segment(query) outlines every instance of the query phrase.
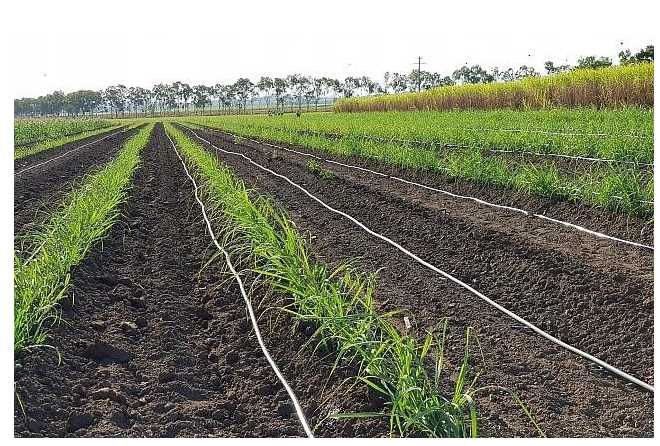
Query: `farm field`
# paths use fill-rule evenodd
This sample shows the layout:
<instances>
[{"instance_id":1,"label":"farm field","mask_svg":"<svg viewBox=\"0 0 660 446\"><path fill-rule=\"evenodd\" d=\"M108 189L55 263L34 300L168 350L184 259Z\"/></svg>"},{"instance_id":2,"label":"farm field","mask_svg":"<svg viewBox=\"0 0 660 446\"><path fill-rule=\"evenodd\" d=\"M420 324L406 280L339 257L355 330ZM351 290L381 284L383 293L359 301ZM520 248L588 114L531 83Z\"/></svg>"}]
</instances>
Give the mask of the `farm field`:
<instances>
[{"instance_id":1,"label":"farm field","mask_svg":"<svg viewBox=\"0 0 660 446\"><path fill-rule=\"evenodd\" d=\"M161 436L350 437L421 436L439 437L492 436L648 437L653 435L653 167L653 112L634 108L602 111L571 109L527 111L407 112L200 117L113 122L88 134L15 159L15 333L28 333L16 339L14 433L21 437Z\"/></svg>"},{"instance_id":2,"label":"farm field","mask_svg":"<svg viewBox=\"0 0 660 446\"><path fill-rule=\"evenodd\" d=\"M479 184L504 188L552 199L576 202L649 218L653 209L653 173L651 168L653 149L652 112L637 109L602 111L572 109L563 110L523 112L514 111L480 112L468 111L416 113L377 113L260 117L245 116L204 118L190 118L188 122L223 129L238 135L288 143L307 148L323 149L330 154L361 157L397 166L445 174L449 178L470 180Z\"/></svg>"}]
</instances>

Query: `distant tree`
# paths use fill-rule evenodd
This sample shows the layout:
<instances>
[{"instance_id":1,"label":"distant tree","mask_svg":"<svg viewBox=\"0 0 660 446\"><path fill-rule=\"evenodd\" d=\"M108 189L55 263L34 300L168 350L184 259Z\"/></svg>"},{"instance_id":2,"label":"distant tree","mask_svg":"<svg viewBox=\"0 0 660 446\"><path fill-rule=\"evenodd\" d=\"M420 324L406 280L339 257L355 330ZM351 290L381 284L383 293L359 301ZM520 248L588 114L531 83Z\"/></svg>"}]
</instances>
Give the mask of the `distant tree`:
<instances>
[{"instance_id":1,"label":"distant tree","mask_svg":"<svg viewBox=\"0 0 660 446\"><path fill-rule=\"evenodd\" d=\"M178 110L180 94L179 95L180 87L180 81L178 85L176 82L171 85L165 84L165 105L167 110L177 112Z\"/></svg>"},{"instance_id":2,"label":"distant tree","mask_svg":"<svg viewBox=\"0 0 660 446\"><path fill-rule=\"evenodd\" d=\"M428 90L436 87L449 85L453 85L454 81L448 76L443 77L440 73L435 73L423 70L419 71L414 69L407 77L407 82L404 84L412 91L417 91L418 84L421 90Z\"/></svg>"},{"instance_id":3,"label":"distant tree","mask_svg":"<svg viewBox=\"0 0 660 446\"><path fill-rule=\"evenodd\" d=\"M283 78L274 78L273 83L274 93L276 100L276 109L280 108L284 109L284 98L286 94L288 88L288 84L287 79Z\"/></svg>"},{"instance_id":4,"label":"distant tree","mask_svg":"<svg viewBox=\"0 0 660 446\"><path fill-rule=\"evenodd\" d=\"M608 67L612 65L612 61L609 57L605 57L587 56L578 59L575 69L586 69L584 68L592 69L596 69L601 68Z\"/></svg>"},{"instance_id":5,"label":"distant tree","mask_svg":"<svg viewBox=\"0 0 660 446\"><path fill-rule=\"evenodd\" d=\"M338 79L332 78L326 78L326 83L329 92L331 91L335 97L341 94L342 94L342 84Z\"/></svg>"},{"instance_id":6,"label":"distant tree","mask_svg":"<svg viewBox=\"0 0 660 446\"><path fill-rule=\"evenodd\" d=\"M272 93L274 86L274 82L272 78L267 76L262 76L258 82L257 81L256 87L263 95L265 99L266 103L266 108L268 111Z\"/></svg>"},{"instance_id":7,"label":"distant tree","mask_svg":"<svg viewBox=\"0 0 660 446\"><path fill-rule=\"evenodd\" d=\"M288 86L288 90L291 95L296 98L296 101L298 105L298 110L300 110L302 106L302 101L305 96L307 91L309 90L310 80L308 77L303 76L299 74L292 74L287 76L286 81Z\"/></svg>"},{"instance_id":8,"label":"distant tree","mask_svg":"<svg viewBox=\"0 0 660 446\"><path fill-rule=\"evenodd\" d=\"M492 74L489 73L479 65L474 65L470 67L466 65L454 71L452 75L452 78L459 83L468 84L489 83L495 80Z\"/></svg>"},{"instance_id":9,"label":"distant tree","mask_svg":"<svg viewBox=\"0 0 660 446\"><path fill-rule=\"evenodd\" d=\"M386 73L390 75L388 75L385 80L385 86L386 92L389 88L395 93L400 93L407 90L409 85L409 80L408 76L402 75L398 73L394 72L395 73Z\"/></svg>"},{"instance_id":10,"label":"distant tree","mask_svg":"<svg viewBox=\"0 0 660 446\"><path fill-rule=\"evenodd\" d=\"M152 90L153 98L156 104L159 109L161 116L165 109L169 93L169 87L165 84L161 83L154 86Z\"/></svg>"},{"instance_id":11,"label":"distant tree","mask_svg":"<svg viewBox=\"0 0 660 446\"><path fill-rule=\"evenodd\" d=\"M243 110L245 111L247 102L254 94L255 90L254 84L247 78L239 78L233 85L233 89L235 93L236 97L240 104Z\"/></svg>"},{"instance_id":12,"label":"distant tree","mask_svg":"<svg viewBox=\"0 0 660 446\"><path fill-rule=\"evenodd\" d=\"M359 89L361 85L360 79L358 78L349 76L345 78L344 82L342 84L342 93L344 97L352 97L357 89Z\"/></svg>"},{"instance_id":13,"label":"distant tree","mask_svg":"<svg viewBox=\"0 0 660 446\"><path fill-rule=\"evenodd\" d=\"M117 116L118 118L120 111L124 116L124 112L126 107L126 98L127 90L124 85L119 84L119 85L107 87L103 93L103 97L104 101L107 105L111 112L114 112L116 118Z\"/></svg>"},{"instance_id":14,"label":"distant tree","mask_svg":"<svg viewBox=\"0 0 660 446\"><path fill-rule=\"evenodd\" d=\"M621 65L626 65L644 62L654 62L654 45L649 45L644 48L640 49L636 54L632 55L629 49L619 52L619 60Z\"/></svg>"},{"instance_id":15,"label":"distant tree","mask_svg":"<svg viewBox=\"0 0 660 446\"><path fill-rule=\"evenodd\" d=\"M515 74L516 79L521 79L529 77L537 77L541 75L536 71L534 67L529 66L525 65L521 65Z\"/></svg>"},{"instance_id":16,"label":"distant tree","mask_svg":"<svg viewBox=\"0 0 660 446\"><path fill-rule=\"evenodd\" d=\"M143 111L150 96L147 90L141 87L130 87L127 92L127 99L133 108L133 112L137 118L139 108L142 108Z\"/></svg>"},{"instance_id":17,"label":"distant tree","mask_svg":"<svg viewBox=\"0 0 660 446\"><path fill-rule=\"evenodd\" d=\"M193 103L195 107L195 110L200 109L203 115L205 108L210 102L210 98L213 92L213 88L203 85L197 85L192 87L193 97Z\"/></svg>"},{"instance_id":18,"label":"distant tree","mask_svg":"<svg viewBox=\"0 0 660 446\"><path fill-rule=\"evenodd\" d=\"M555 65L553 61L546 61L544 66L547 74L549 75L569 71L572 69L571 65L566 64L562 65Z\"/></svg>"}]
</instances>

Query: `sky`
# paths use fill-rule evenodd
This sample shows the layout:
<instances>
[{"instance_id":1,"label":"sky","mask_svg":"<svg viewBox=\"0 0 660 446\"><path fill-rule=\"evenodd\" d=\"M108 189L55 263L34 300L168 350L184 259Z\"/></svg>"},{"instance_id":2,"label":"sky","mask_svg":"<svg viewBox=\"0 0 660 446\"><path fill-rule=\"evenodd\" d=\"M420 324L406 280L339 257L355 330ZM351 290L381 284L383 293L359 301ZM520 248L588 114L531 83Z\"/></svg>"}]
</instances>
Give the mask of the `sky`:
<instances>
[{"instance_id":1,"label":"sky","mask_svg":"<svg viewBox=\"0 0 660 446\"><path fill-rule=\"evenodd\" d=\"M501 0L458 2L403 0L392 2L385 1L329 0L323 2L283 0L273 1L182 1L116 0L105 2L64 0L52 1L22 0L1 6L3 42L9 42L10 90L13 97L32 97L58 90L98 89L115 84L151 88L155 83L179 81L196 84L230 83L243 76L256 80L262 75L283 76L291 73L342 78L364 74L381 81L385 71L408 73L415 65L417 56L423 56L423 69L448 74L465 63L482 65L487 68L532 65L542 72L545 60L573 63L579 57L587 55L606 55L615 59L621 48L637 49L652 42L653 18L658 12L653 1L598 1L558 0L538 2Z\"/></svg>"}]
</instances>

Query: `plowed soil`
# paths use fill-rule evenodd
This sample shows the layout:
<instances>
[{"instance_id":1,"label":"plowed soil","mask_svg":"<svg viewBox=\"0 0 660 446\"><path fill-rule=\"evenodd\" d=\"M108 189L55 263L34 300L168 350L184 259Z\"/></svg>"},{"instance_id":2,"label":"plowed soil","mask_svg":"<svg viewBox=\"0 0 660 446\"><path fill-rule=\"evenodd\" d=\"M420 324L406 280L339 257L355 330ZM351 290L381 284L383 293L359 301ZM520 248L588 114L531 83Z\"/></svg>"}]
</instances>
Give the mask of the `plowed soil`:
<instances>
[{"instance_id":1,"label":"plowed soil","mask_svg":"<svg viewBox=\"0 0 660 446\"><path fill-rule=\"evenodd\" d=\"M109 162L116 154L127 139L137 131L135 130L119 133L103 141L85 147L71 154L25 172L14 176L14 235L20 235L30 228L40 224L57 204L75 187L79 180L87 174ZM92 141L102 138L102 134L74 142L15 161L15 173L27 168L60 156Z\"/></svg>"},{"instance_id":2,"label":"plowed soil","mask_svg":"<svg viewBox=\"0 0 660 446\"><path fill-rule=\"evenodd\" d=\"M415 189L387 179L322 163L335 176L326 179L309 170L308 159L264 145L239 142L217 132L206 132L202 135L224 149L243 152L265 166L292 179L335 208L351 214L371 228L401 243L409 250L471 285L555 336L651 383L653 379L653 252L616 244L543 222L480 207ZM380 272L377 298L384 309L406 308L420 333L449 316L452 329L450 353L456 359L462 354L464 330L469 325L477 330L484 361L474 360L484 372L478 381L483 385L501 385L517 392L531 408L547 436L649 436L653 434L653 395L624 382L533 334L472 295L362 231L341 216L333 214L284 181L254 167L238 156L217 154L257 191L268 194L289 211L298 228L308 232L316 254L329 263L357 257L361 269ZM599 211L563 203L537 202L527 196L526 209L544 209L549 216L565 219L613 234L648 241L647 222L621 219L610 221ZM519 409L507 396L490 397L486 395L479 401L485 433L498 436L531 435L537 433ZM455 188L435 176L433 185L466 194L465 184Z\"/></svg>"},{"instance_id":3,"label":"plowed soil","mask_svg":"<svg viewBox=\"0 0 660 446\"><path fill-rule=\"evenodd\" d=\"M15 436L23 437L292 437L304 435L286 393L263 356L250 325L239 290L218 259L208 262L215 252L187 177L160 124L144 152L120 220L72 273L69 297L62 305L62 324L52 329L49 345L15 357ZM196 132L219 147L241 153L300 184L328 204L351 215L566 342L580 348L648 382L653 383L653 251L621 245L543 221L449 197L358 170L320 162L326 176L309 167L307 157L207 130ZM287 182L253 166L239 156L224 154L198 140L258 193L269 196L286 210L298 229L308 238L316 260L332 265L351 259L356 268L377 274L376 301L381 310L402 310L412 324L411 333L420 337L447 317L449 324L443 387L448 390L464 353L467 327L475 329L470 344L472 374L479 372L477 400L481 436L536 436L541 435L508 392L516 393L529 408L545 435L575 437L649 437L653 435L653 394L636 387L539 337L471 294L315 202ZM282 299L255 283L252 291L261 329L269 350L294 389L317 437L388 436L387 419L365 418L336 420L327 416L337 412L374 412L383 406L360 385L351 386L356 371L344 366L333 372L333 353L315 348L311 327L297 325L276 307ZM446 179L439 174L406 171L361 159L333 158L459 193L539 212L617 236L652 245L652 223L601 211ZM21 233L50 210L83 174L112 159L121 143L112 139L97 148L91 146L16 183L15 233Z\"/></svg>"},{"instance_id":4,"label":"plowed soil","mask_svg":"<svg viewBox=\"0 0 660 446\"><path fill-rule=\"evenodd\" d=\"M216 264L203 268L214 252L190 184L160 124L150 144L143 153L143 163L137 172L131 197L123 208L124 219L115 225L108 236L72 274L73 303L65 303L62 316L66 323L55 329L48 341L62 355L62 364L52 349L38 349L15 358L16 403L15 408L15 435L22 436L124 437L191 436L283 437L304 435L285 392L267 363L249 325L240 292ZM384 420L333 420L326 417L334 411L353 412L378 409L362 387L349 392L344 380L356 374L354 370L342 368L330 374L334 358L309 343L309 330L292 324L290 319L269 307L276 297L265 295L258 287L253 294L263 300L258 315L270 352L293 387L317 436L384 436L389 431Z\"/></svg>"}]
</instances>

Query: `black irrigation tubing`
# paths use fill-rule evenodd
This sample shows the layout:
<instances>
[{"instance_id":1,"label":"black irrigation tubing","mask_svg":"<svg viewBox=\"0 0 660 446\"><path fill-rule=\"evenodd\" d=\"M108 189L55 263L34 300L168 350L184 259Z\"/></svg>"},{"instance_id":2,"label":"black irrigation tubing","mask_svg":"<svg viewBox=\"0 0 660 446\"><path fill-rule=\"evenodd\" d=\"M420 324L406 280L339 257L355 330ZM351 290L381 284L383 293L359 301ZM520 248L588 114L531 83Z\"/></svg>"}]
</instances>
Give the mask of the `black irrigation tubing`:
<instances>
[{"instance_id":1,"label":"black irrigation tubing","mask_svg":"<svg viewBox=\"0 0 660 446\"><path fill-rule=\"evenodd\" d=\"M33 140L14 145L15 148L22 148L28 146L34 145L52 140L73 136L88 132L92 132L109 128L113 127L115 125L110 125L108 126L100 127L92 129L84 130L67 134L56 136L49 137L41 139Z\"/></svg>"},{"instance_id":2,"label":"black irrigation tubing","mask_svg":"<svg viewBox=\"0 0 660 446\"><path fill-rule=\"evenodd\" d=\"M310 428L301 406L293 390L271 356L263 340L251 302L245 290L244 284L240 276L234 267L229 254L225 248L219 243L213 229L204 204L199 195L199 188L195 180L189 171L175 144L166 132L166 135L182 165L185 173L192 183L195 197L196 200L200 206L203 218L206 224L209 234L217 249L223 253L227 265L238 284L240 291L247 308L250 320L262 352L276 375L288 394L304 431L308 438L314 438L313 432Z\"/></svg>"},{"instance_id":3,"label":"black irrigation tubing","mask_svg":"<svg viewBox=\"0 0 660 446\"><path fill-rule=\"evenodd\" d=\"M547 221L565 226L601 238L650 250L654 250L653 246L648 245L616 237L596 231L587 228L573 223L564 221L511 206L495 204L475 197L456 194L442 189L436 188L420 183L408 180L373 170L358 166L343 163L323 158L319 156L270 143L242 137L242 138L258 144L262 144L283 150L314 158L326 162L339 165L350 168L368 172L380 176L387 177L391 179L418 187L447 195L456 198L470 200L486 206L503 209L520 213ZM223 130L223 132L235 138L238 136ZM653 202L645 201L642 203L653 204ZM614 196L613 198L623 199L623 197ZM214 131L219 131L216 129L210 129ZM594 194L598 195L595 191Z\"/></svg>"},{"instance_id":4,"label":"black irrigation tubing","mask_svg":"<svg viewBox=\"0 0 660 446\"><path fill-rule=\"evenodd\" d=\"M207 140L201 137L193 130L188 128L196 138L208 144L217 151L241 157L251 164L264 171L285 181L328 210L347 219L364 231L392 246L418 263L450 280L468 291L506 315L535 332L537 334L560 347L580 356L593 363L630 382L654 394L653 386L617 368L594 356L560 340L489 298L468 284L419 257L388 237L372 230L354 217L347 213L332 207L286 176L276 172L256 162L243 153L231 151L219 148Z\"/></svg>"}]
</instances>

